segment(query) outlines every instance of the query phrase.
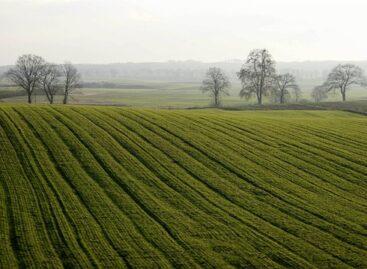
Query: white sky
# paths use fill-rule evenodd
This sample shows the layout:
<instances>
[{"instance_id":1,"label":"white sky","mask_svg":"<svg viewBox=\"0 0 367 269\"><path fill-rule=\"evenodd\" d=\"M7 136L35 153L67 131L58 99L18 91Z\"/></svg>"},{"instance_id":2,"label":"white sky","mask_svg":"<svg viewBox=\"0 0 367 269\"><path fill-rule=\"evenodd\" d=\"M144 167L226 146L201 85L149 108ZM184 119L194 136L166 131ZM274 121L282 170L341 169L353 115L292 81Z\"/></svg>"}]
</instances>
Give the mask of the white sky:
<instances>
[{"instance_id":1,"label":"white sky","mask_svg":"<svg viewBox=\"0 0 367 269\"><path fill-rule=\"evenodd\" d=\"M252 48L268 48L277 61L312 60L367 60L367 36L366 27L367 0L176 0L0 0L0 65L15 63L17 56L26 53L38 54L53 62L61 62L68 60L78 63L96 63L158 61L192 59L206 61L218 61L232 59L244 59Z\"/></svg>"}]
</instances>

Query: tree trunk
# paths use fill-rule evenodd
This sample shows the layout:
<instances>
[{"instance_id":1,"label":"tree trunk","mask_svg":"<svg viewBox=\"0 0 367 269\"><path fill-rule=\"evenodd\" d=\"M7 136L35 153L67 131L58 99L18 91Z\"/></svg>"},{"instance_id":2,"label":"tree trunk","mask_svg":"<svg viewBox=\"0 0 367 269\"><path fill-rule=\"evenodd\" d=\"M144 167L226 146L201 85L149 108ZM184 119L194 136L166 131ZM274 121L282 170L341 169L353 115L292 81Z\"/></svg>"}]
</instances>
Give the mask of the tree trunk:
<instances>
[{"instance_id":1,"label":"tree trunk","mask_svg":"<svg viewBox=\"0 0 367 269\"><path fill-rule=\"evenodd\" d=\"M51 95L50 98L49 102L50 100L50 104L53 104L54 100L53 95Z\"/></svg>"},{"instance_id":2,"label":"tree trunk","mask_svg":"<svg viewBox=\"0 0 367 269\"><path fill-rule=\"evenodd\" d=\"M32 94L28 92L28 103L31 104L32 102L31 95Z\"/></svg>"},{"instance_id":3,"label":"tree trunk","mask_svg":"<svg viewBox=\"0 0 367 269\"><path fill-rule=\"evenodd\" d=\"M262 95L263 94L259 93L258 98L258 105L262 105Z\"/></svg>"},{"instance_id":4,"label":"tree trunk","mask_svg":"<svg viewBox=\"0 0 367 269\"><path fill-rule=\"evenodd\" d=\"M214 99L214 106L217 107L219 106L218 95L219 94L215 94Z\"/></svg>"},{"instance_id":5,"label":"tree trunk","mask_svg":"<svg viewBox=\"0 0 367 269\"><path fill-rule=\"evenodd\" d=\"M345 102L346 100L346 91L344 90L341 91L342 97L342 101Z\"/></svg>"},{"instance_id":6,"label":"tree trunk","mask_svg":"<svg viewBox=\"0 0 367 269\"><path fill-rule=\"evenodd\" d=\"M64 95L63 104L67 104L68 100L68 95L66 92Z\"/></svg>"}]
</instances>

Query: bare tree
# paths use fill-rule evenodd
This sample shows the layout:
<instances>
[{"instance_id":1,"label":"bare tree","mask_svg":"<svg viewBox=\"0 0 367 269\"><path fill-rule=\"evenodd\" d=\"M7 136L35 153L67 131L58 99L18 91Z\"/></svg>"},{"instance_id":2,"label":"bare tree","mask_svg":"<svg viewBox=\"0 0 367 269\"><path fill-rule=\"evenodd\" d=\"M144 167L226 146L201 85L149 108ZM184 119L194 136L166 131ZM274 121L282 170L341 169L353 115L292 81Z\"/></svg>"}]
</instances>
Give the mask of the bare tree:
<instances>
[{"instance_id":1,"label":"bare tree","mask_svg":"<svg viewBox=\"0 0 367 269\"><path fill-rule=\"evenodd\" d=\"M324 86L327 90L327 92L334 90L339 89L342 96L342 101L346 101L346 93L348 89L351 85L359 85L364 86L366 85L366 81L363 70L359 67L355 65L351 64L342 64L344 65L339 65L334 68L328 76L327 80L324 84Z\"/></svg>"},{"instance_id":2,"label":"bare tree","mask_svg":"<svg viewBox=\"0 0 367 269\"><path fill-rule=\"evenodd\" d=\"M325 99L327 98L327 89L322 85L320 86L316 86L313 90L311 94L311 95L315 102L320 102Z\"/></svg>"},{"instance_id":3,"label":"bare tree","mask_svg":"<svg viewBox=\"0 0 367 269\"><path fill-rule=\"evenodd\" d=\"M212 67L207 71L206 75L206 79L203 80L201 89L203 93L209 92L213 99L214 106L219 106L221 103L221 96L224 95L229 95L229 92L226 90L230 87L230 83L227 77L221 69L216 67Z\"/></svg>"},{"instance_id":4,"label":"bare tree","mask_svg":"<svg viewBox=\"0 0 367 269\"><path fill-rule=\"evenodd\" d=\"M281 104L285 103L287 98L291 97L291 91L293 91L293 94L299 98L300 92L299 86L297 85L295 77L291 74L287 73L286 74L280 75L275 76L275 86L273 91L272 92L276 97L276 98Z\"/></svg>"},{"instance_id":5,"label":"bare tree","mask_svg":"<svg viewBox=\"0 0 367 269\"><path fill-rule=\"evenodd\" d=\"M50 104L54 104L54 97L59 90L60 90L59 80L60 74L61 76L60 70L57 65L46 63L41 74L40 84Z\"/></svg>"},{"instance_id":6,"label":"bare tree","mask_svg":"<svg viewBox=\"0 0 367 269\"><path fill-rule=\"evenodd\" d=\"M22 88L26 91L28 98L28 103L32 103L32 94L36 88L41 78L41 74L44 67L45 62L43 58L39 56L29 54L25 55L19 57L14 68L9 69L6 74L6 75L13 83Z\"/></svg>"},{"instance_id":7,"label":"bare tree","mask_svg":"<svg viewBox=\"0 0 367 269\"><path fill-rule=\"evenodd\" d=\"M64 82L63 89L64 93L63 104L67 104L69 95L74 89L79 87L80 85L80 81L81 77L77 69L70 63L66 63L61 66L62 73L64 77Z\"/></svg>"},{"instance_id":8,"label":"bare tree","mask_svg":"<svg viewBox=\"0 0 367 269\"><path fill-rule=\"evenodd\" d=\"M252 96L256 95L258 103L261 105L263 100L263 96L267 94L272 88L274 83L275 67L275 63L270 54L266 49L260 49L251 51L245 63L238 74L237 74L242 84L242 88L240 92L240 97L244 97L249 100Z\"/></svg>"}]
</instances>

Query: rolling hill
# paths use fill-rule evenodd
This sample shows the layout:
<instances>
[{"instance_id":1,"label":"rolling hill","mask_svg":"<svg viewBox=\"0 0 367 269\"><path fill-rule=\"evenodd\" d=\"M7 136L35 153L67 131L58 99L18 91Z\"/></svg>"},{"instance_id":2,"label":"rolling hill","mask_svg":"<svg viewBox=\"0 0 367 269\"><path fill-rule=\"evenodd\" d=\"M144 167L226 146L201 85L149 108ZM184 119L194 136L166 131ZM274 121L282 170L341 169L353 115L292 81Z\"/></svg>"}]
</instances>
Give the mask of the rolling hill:
<instances>
[{"instance_id":1,"label":"rolling hill","mask_svg":"<svg viewBox=\"0 0 367 269\"><path fill-rule=\"evenodd\" d=\"M51 268L173 268L227 268L234 267L259 268L367 268L367 120L365 116L338 111L230 111L208 110L155 110L84 106L3 105L0 109L0 268L46 267Z\"/></svg>"}]
</instances>

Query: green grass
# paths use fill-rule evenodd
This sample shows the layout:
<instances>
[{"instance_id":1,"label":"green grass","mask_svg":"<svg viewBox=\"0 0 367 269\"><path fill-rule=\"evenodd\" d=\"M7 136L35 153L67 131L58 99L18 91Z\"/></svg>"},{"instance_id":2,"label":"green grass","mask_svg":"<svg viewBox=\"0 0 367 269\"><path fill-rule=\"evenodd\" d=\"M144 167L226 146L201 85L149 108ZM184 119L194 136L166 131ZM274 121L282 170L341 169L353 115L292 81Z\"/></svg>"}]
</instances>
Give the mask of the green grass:
<instances>
[{"instance_id":1,"label":"green grass","mask_svg":"<svg viewBox=\"0 0 367 269\"><path fill-rule=\"evenodd\" d=\"M234 111L212 110L155 110L108 107L74 106L14 105L2 104L0 111L0 268L28 267L77 268L103 267L124 268L217 267L278 268L367 268L367 120L365 116L338 111Z\"/></svg>"}]
</instances>

